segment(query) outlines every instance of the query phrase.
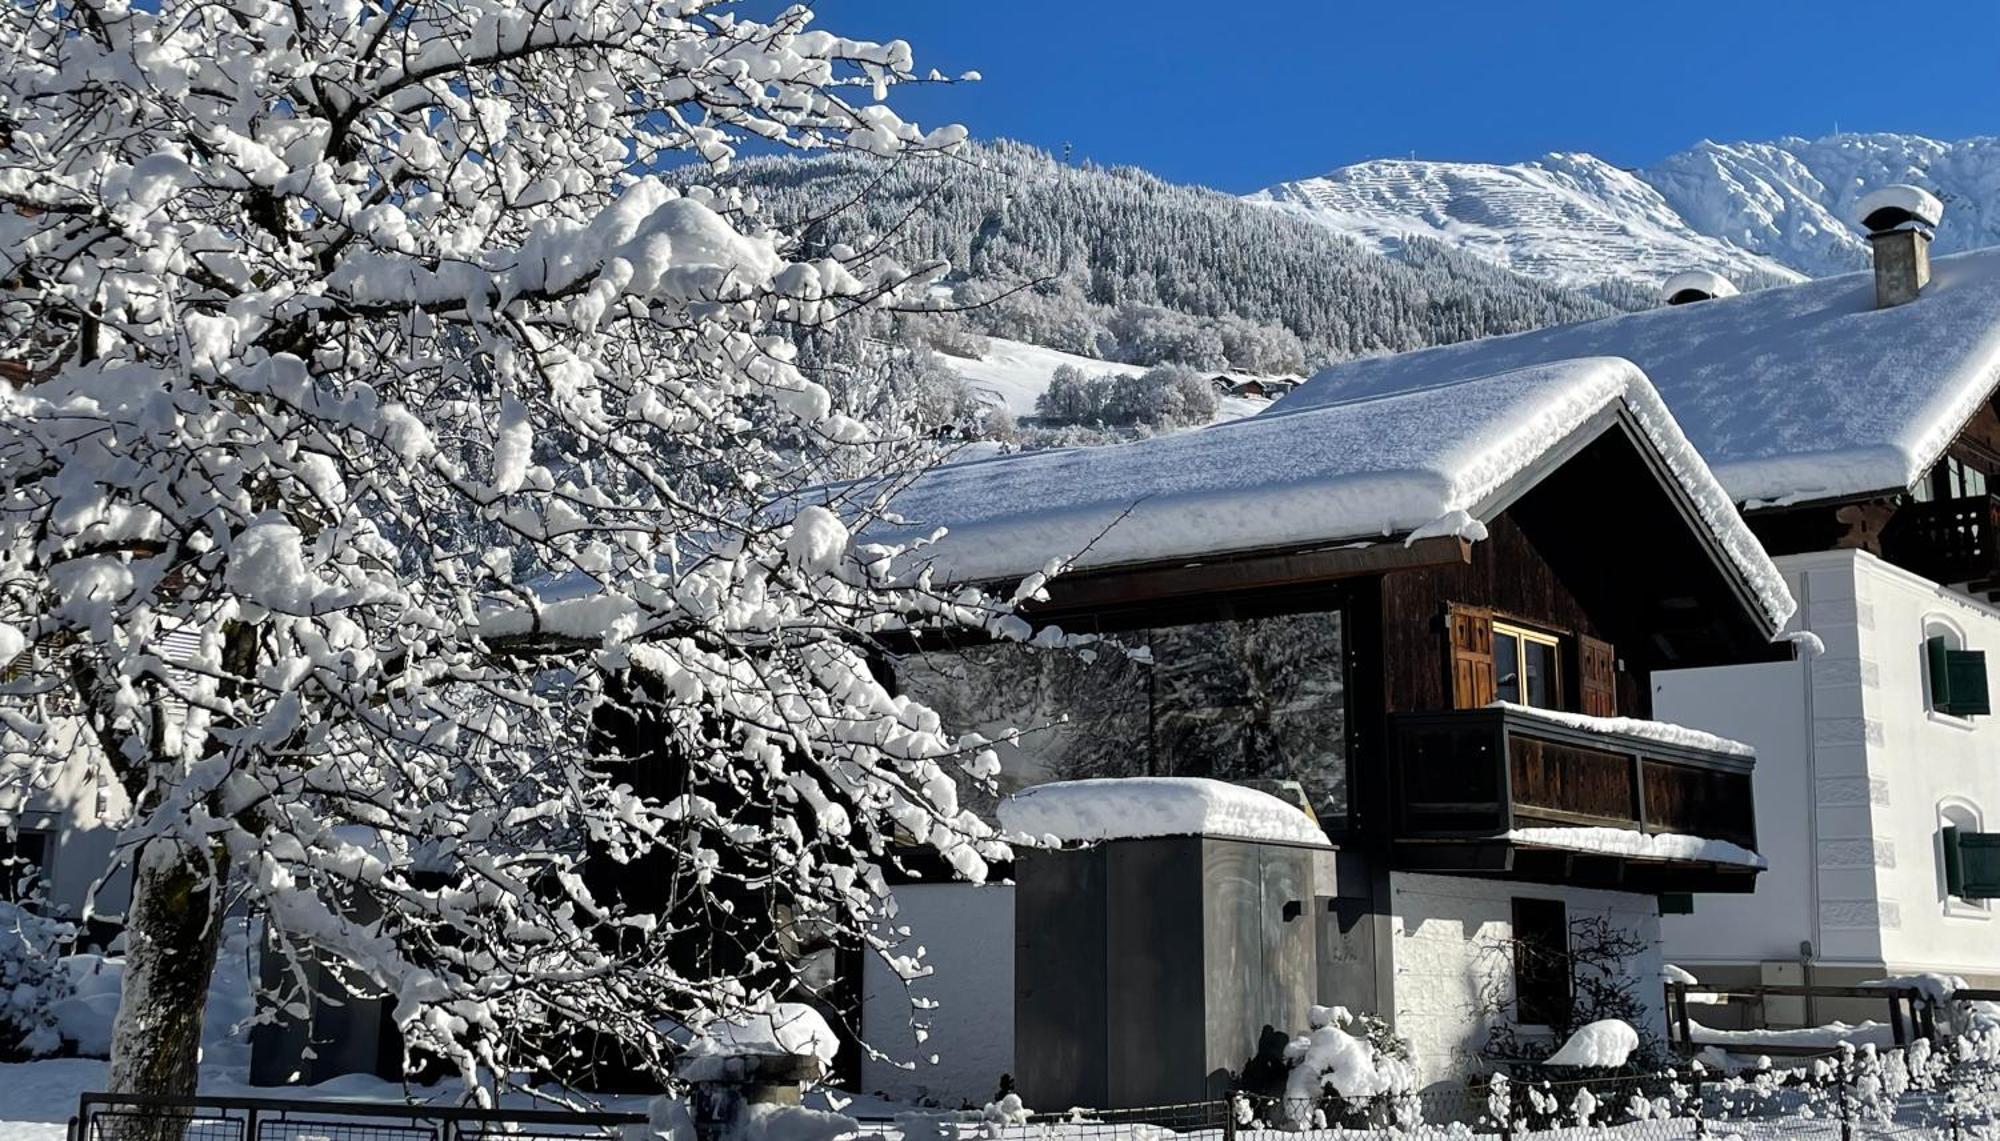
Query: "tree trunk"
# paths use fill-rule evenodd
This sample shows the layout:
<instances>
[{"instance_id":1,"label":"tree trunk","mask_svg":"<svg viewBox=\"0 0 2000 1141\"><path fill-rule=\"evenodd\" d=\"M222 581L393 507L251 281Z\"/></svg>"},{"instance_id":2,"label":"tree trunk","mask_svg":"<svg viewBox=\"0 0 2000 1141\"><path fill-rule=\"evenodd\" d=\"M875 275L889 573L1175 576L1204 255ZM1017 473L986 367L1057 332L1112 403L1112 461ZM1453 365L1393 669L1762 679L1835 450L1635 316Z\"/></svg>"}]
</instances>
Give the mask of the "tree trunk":
<instances>
[{"instance_id":1,"label":"tree trunk","mask_svg":"<svg viewBox=\"0 0 2000 1141\"><path fill-rule=\"evenodd\" d=\"M226 871L226 855L217 850L212 864L197 850L175 840L157 839L145 845L135 862L121 1001L113 1033L109 1092L185 1096L196 1093L205 1001L218 956L221 933L220 886Z\"/></svg>"}]
</instances>

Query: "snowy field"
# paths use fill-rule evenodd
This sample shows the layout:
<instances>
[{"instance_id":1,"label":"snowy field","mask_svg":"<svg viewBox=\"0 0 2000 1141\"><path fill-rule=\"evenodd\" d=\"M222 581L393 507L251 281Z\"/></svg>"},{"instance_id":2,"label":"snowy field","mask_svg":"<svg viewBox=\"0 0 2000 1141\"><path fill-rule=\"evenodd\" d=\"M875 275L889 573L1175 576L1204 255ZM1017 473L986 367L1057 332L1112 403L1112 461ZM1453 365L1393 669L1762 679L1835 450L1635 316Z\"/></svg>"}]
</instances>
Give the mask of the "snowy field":
<instances>
[{"instance_id":1,"label":"snowy field","mask_svg":"<svg viewBox=\"0 0 2000 1141\"><path fill-rule=\"evenodd\" d=\"M1019 418L1033 416L1037 397L1046 389L1056 368L1068 365L1090 375L1138 375L1147 371L1145 367L1089 358L1023 342L989 337L989 351L978 360L939 353L937 359L967 382L977 396ZM1227 396L1220 398L1216 422L1238 419L1254 414L1270 406L1269 400Z\"/></svg>"}]
</instances>

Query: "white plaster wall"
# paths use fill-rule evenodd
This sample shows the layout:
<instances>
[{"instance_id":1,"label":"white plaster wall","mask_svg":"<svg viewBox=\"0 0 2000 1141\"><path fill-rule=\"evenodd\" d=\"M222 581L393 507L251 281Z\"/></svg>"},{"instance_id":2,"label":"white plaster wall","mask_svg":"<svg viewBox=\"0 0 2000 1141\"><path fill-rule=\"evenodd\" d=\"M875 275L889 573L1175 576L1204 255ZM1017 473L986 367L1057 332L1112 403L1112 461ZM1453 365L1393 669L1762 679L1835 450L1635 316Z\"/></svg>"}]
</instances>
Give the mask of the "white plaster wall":
<instances>
[{"instance_id":1,"label":"white plaster wall","mask_svg":"<svg viewBox=\"0 0 2000 1141\"><path fill-rule=\"evenodd\" d=\"M1991 686L2000 691L2000 611L1864 554L1852 555L1860 607L1872 620L1865 626L1860 655L1869 683L1866 693L1871 755L1870 777L1876 831L1868 850L1856 845L1855 860L1872 855L1878 891L1883 959L1893 971L1919 969L1969 975L2000 975L2000 922L1993 911L1946 899L1940 860L1939 804L1948 797L1969 801L1983 813L1984 831L2000 831L2000 715L1958 719L1928 710L1923 645L1926 619L1941 620L1962 633L1967 648L1987 651Z\"/></svg>"},{"instance_id":2,"label":"white plaster wall","mask_svg":"<svg viewBox=\"0 0 2000 1141\"><path fill-rule=\"evenodd\" d=\"M1755 894L1705 894L1697 897L1694 914L1661 917L1667 961L1683 964L1754 964L1769 959L1794 960L1800 940L1814 937L1813 842L1808 809L1814 794L1809 752L1810 720L1805 662L1795 661L1654 673L1654 715L1659 720L1702 728L1753 746L1758 754L1753 776L1758 848L1771 866L1757 877Z\"/></svg>"},{"instance_id":3,"label":"white plaster wall","mask_svg":"<svg viewBox=\"0 0 2000 1141\"><path fill-rule=\"evenodd\" d=\"M912 932L901 953L912 954L919 945L931 973L905 987L888 966L872 955L864 961L862 1037L886 1058L863 1058L862 1089L908 1101L927 1099L949 1108L992 1101L1002 1074L1014 1071L1014 888L1010 885L950 884L903 885L893 889L899 912L895 924ZM911 1026L913 1019L928 1024L928 1036L920 1043ZM935 1009L913 1009L912 997L937 1001Z\"/></svg>"},{"instance_id":4,"label":"white plaster wall","mask_svg":"<svg viewBox=\"0 0 2000 1141\"><path fill-rule=\"evenodd\" d=\"M1655 674L1656 716L1744 740L1758 748L1756 789L1760 844L1771 864L1748 901L1715 895L1699 896L1693 917L1670 917L1666 927L1670 958L1685 965L1798 962L1800 942L1811 940L1817 964L1873 971L1883 963L1883 931L1898 922L1896 905L1879 892L1878 865L1889 857L1880 841L1886 788L1876 768L1885 730L1876 715L1880 673L1873 648L1878 617L1858 577L1863 553L1837 550L1776 559L1800 605L1792 627L1810 630L1825 646L1817 655L1805 649L1791 666L1737 667ZM1754 679L1747 692L1733 693L1731 686ZM1778 681L1789 673L1798 683L1794 689Z\"/></svg>"},{"instance_id":5,"label":"white plaster wall","mask_svg":"<svg viewBox=\"0 0 2000 1141\"><path fill-rule=\"evenodd\" d=\"M2000 979L2000 922L1995 912L1948 900L1943 890L1937 813L1946 799L1972 803L1982 812L1986 830L2000 830L2000 717L1952 718L1928 710L1923 644L1927 620L1940 619L1962 634L1967 648L1986 649L2000 690L2000 610L1857 551L1831 551L1779 558L1802 611L1795 624L1816 633L1826 649L1795 664L1656 673L1656 716L1745 740L1758 748L1757 796L1760 846L1772 863L1749 900L1700 896L1694 917L1668 917L1665 928L1670 959L1686 963L1796 962L1799 941L1812 940L1821 966L1897 972L1924 970ZM1793 689L1783 682L1788 670L1803 681Z\"/></svg>"},{"instance_id":6,"label":"white plaster wall","mask_svg":"<svg viewBox=\"0 0 2000 1141\"><path fill-rule=\"evenodd\" d=\"M67 760L39 776L32 786L21 784L0 787L0 826L46 834L51 838L49 862L42 870L49 901L70 915L81 916L93 885L110 870L121 824L128 814L128 803L121 788L108 777L100 781L92 749L73 742ZM128 896L127 878L122 872L96 894L95 912L117 914L123 912Z\"/></svg>"},{"instance_id":7,"label":"white plaster wall","mask_svg":"<svg viewBox=\"0 0 2000 1141\"><path fill-rule=\"evenodd\" d=\"M1501 944L1511 937L1512 898L1521 897L1564 900L1571 920L1598 913L1635 935L1649 950L1631 966L1651 1007L1646 1030L1663 1039L1666 1025L1657 981L1662 963L1657 903L1653 896L1455 876L1391 873L1391 934L1394 971L1394 1020L1397 1031L1411 1041L1423 1084L1456 1081L1471 1069L1485 1036L1485 1025L1477 1016L1485 986L1493 979L1511 989L1512 961Z\"/></svg>"}]
</instances>

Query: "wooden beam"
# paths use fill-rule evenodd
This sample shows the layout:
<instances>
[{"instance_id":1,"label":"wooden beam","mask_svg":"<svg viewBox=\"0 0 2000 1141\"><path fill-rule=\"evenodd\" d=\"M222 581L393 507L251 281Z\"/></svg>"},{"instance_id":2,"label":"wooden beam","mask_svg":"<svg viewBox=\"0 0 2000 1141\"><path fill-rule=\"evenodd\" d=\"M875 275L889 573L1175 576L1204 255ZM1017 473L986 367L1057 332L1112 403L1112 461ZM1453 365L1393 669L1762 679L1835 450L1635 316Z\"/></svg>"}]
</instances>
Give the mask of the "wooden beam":
<instances>
[{"instance_id":1,"label":"wooden beam","mask_svg":"<svg viewBox=\"0 0 2000 1141\"><path fill-rule=\"evenodd\" d=\"M1039 615L1193 596L1226 590L1272 589L1423 567L1470 564L1472 543L1459 536L1440 536L1409 543L1396 539L1361 545L1228 557L1164 566L1104 569L1060 575L1048 584L1049 600L1026 609L1032 614Z\"/></svg>"}]
</instances>

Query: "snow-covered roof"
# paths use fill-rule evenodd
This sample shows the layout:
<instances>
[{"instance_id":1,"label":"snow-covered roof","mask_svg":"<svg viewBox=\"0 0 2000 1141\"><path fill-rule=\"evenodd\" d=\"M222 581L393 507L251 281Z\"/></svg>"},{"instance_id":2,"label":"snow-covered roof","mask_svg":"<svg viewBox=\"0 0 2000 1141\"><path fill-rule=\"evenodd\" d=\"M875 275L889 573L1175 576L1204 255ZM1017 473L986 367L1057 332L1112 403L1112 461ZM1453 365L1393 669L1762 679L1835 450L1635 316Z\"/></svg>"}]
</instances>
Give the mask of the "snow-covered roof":
<instances>
[{"instance_id":1,"label":"snow-covered roof","mask_svg":"<svg viewBox=\"0 0 2000 1141\"><path fill-rule=\"evenodd\" d=\"M1001 801L997 809L1002 827L1008 831L1069 842L1090 842L1175 836L1204 836L1331 847L1323 830L1298 807L1256 789L1204 778L1129 777L1054 782L1025 788Z\"/></svg>"},{"instance_id":2,"label":"snow-covered roof","mask_svg":"<svg viewBox=\"0 0 2000 1141\"><path fill-rule=\"evenodd\" d=\"M924 554L944 577L961 580L1002 579L1040 571L1052 558L1072 558L1076 568L1099 568L1295 547L1457 534L1476 539L1538 463L1604 429L1606 414L1625 411L1660 456L1775 630L1795 607L1780 575L1639 369L1626 360L1599 358L1538 363L1500 375L1465 375L1280 415L1268 414L1196 431L1105 447L1030 452L937 468L918 477L891 502L906 527L873 526L867 538L907 541L942 525L950 532Z\"/></svg>"},{"instance_id":3,"label":"snow-covered roof","mask_svg":"<svg viewBox=\"0 0 2000 1141\"><path fill-rule=\"evenodd\" d=\"M1330 366L1259 418L1300 416L1330 404L1418 391L1543 363L1589 356L1619 356L1638 363L1729 493L1741 503L1797 502L1905 489L1928 470L2000 381L2000 248L1935 259L1932 282L1914 303L1876 310L1872 274L1848 275L1584 323Z\"/></svg>"}]
</instances>

